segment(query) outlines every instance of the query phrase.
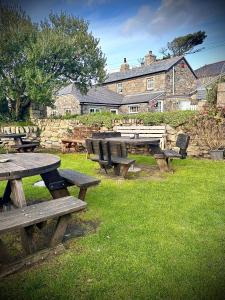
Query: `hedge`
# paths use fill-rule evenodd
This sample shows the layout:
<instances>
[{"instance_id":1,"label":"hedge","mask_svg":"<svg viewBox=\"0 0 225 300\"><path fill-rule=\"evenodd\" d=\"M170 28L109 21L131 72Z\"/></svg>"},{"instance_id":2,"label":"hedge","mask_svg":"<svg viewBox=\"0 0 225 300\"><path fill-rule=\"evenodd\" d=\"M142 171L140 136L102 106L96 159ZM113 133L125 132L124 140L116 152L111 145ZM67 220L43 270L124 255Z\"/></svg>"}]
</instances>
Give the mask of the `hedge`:
<instances>
[{"instance_id":1,"label":"hedge","mask_svg":"<svg viewBox=\"0 0 225 300\"><path fill-rule=\"evenodd\" d=\"M99 113L95 113L83 115L69 116L61 117L64 119L74 119L79 120L82 124L90 126L104 126L108 128L112 128L112 121L117 120L122 120L135 119L143 122L144 125L153 125L168 124L172 126L176 127L185 123L191 118L198 113L194 111L176 111L174 112L152 112L136 114L127 114L121 115L123 114L118 114L118 115L106 112Z\"/></svg>"}]
</instances>

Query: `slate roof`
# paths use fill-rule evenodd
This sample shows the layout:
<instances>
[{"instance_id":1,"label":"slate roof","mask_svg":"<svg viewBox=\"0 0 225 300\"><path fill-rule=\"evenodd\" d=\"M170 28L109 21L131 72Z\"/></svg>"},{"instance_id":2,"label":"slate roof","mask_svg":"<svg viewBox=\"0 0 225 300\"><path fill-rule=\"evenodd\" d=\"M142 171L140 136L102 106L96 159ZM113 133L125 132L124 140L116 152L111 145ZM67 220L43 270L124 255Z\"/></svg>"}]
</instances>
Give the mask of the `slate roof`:
<instances>
[{"instance_id":1,"label":"slate roof","mask_svg":"<svg viewBox=\"0 0 225 300\"><path fill-rule=\"evenodd\" d=\"M86 95L82 95L79 91L75 86L74 84L69 84L69 85L63 88L58 91L57 96L63 96L61 95L71 94L75 96L77 100L81 103L90 103L94 104L111 105L120 106L122 102L123 96L115 92L111 91L107 88L103 86L99 86L99 87L94 86L90 89Z\"/></svg>"},{"instance_id":2,"label":"slate roof","mask_svg":"<svg viewBox=\"0 0 225 300\"><path fill-rule=\"evenodd\" d=\"M134 95L124 96L123 101L122 99L122 104L128 104L143 103L148 102L154 99L156 100L164 99L164 97L162 97L166 94L163 92L152 92L150 93L146 93Z\"/></svg>"},{"instance_id":3,"label":"slate roof","mask_svg":"<svg viewBox=\"0 0 225 300\"><path fill-rule=\"evenodd\" d=\"M77 100L81 103L85 104L92 103L90 104L118 106L125 104L143 103L148 102L154 99L158 99L158 100L162 99L165 94L164 92L151 92L133 95L131 95L123 96L115 92L111 91L106 87L102 86L98 87L92 87L87 94L88 95L82 95L76 88L74 84L69 84L69 85L63 88L58 91L57 96L61 96L65 95L70 94L74 95Z\"/></svg>"},{"instance_id":4,"label":"slate roof","mask_svg":"<svg viewBox=\"0 0 225 300\"><path fill-rule=\"evenodd\" d=\"M169 70L172 66L185 57L182 56L177 56L179 57L174 57L167 59L157 61L147 66L145 66L134 68L124 72L116 72L108 74L108 76L104 83L108 83L112 82L131 78L161 72Z\"/></svg>"},{"instance_id":5,"label":"slate roof","mask_svg":"<svg viewBox=\"0 0 225 300\"><path fill-rule=\"evenodd\" d=\"M206 77L217 76L221 74L222 73L220 72L225 73L225 60L223 61L222 61L206 65L195 70L195 74L196 74L198 78L202 78Z\"/></svg>"}]
</instances>

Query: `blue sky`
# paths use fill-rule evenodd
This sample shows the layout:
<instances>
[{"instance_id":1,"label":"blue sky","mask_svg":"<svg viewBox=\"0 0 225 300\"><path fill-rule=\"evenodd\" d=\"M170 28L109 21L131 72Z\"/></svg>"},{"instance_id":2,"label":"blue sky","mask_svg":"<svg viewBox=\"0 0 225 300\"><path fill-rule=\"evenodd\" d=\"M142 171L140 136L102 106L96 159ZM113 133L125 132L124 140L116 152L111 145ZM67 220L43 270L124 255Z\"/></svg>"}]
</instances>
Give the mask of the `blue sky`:
<instances>
[{"instance_id":1,"label":"blue sky","mask_svg":"<svg viewBox=\"0 0 225 300\"><path fill-rule=\"evenodd\" d=\"M187 55L186 58L194 69L206 64L222 60L225 60L225 1L219 0L210 1L206 0L154 0L150 1L142 0L137 1L119 0L43 0L36 1L29 0L18 0L17 2L31 17L35 21L39 21L48 16L50 11L56 12L65 11L72 15L82 17L90 22L90 29L96 37L100 38L100 45L107 58L107 70L112 71L117 71L125 56L131 66L138 65L138 59L143 57L150 50L160 58L159 49L165 45L176 37L200 30L205 30L207 34L207 38L203 45L206 48L201 52L195 54Z\"/></svg>"}]
</instances>

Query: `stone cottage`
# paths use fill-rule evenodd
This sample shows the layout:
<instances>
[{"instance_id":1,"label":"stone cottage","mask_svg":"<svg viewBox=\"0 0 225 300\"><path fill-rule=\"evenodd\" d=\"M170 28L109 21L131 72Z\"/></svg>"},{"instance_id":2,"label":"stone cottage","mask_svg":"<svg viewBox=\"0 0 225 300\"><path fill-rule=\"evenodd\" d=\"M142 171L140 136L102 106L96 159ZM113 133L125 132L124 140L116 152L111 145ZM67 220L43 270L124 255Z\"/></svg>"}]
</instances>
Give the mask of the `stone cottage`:
<instances>
[{"instance_id":1,"label":"stone cottage","mask_svg":"<svg viewBox=\"0 0 225 300\"><path fill-rule=\"evenodd\" d=\"M54 109L48 108L48 115L81 114L103 111L109 111L115 113L125 113L132 114L140 112L157 111L186 110L191 108L194 101L192 98L193 91L196 91L196 75L184 57L175 57L167 59L157 60L155 55L150 50L144 60L143 64L139 67L131 68L125 58L119 72L112 73L108 75L104 83L99 87L95 86L90 89L87 95L81 95L79 91L75 88L74 83L60 90L56 96L55 105Z\"/></svg>"},{"instance_id":2,"label":"stone cottage","mask_svg":"<svg viewBox=\"0 0 225 300\"><path fill-rule=\"evenodd\" d=\"M196 95L196 99L199 100L206 100L207 96L207 90L210 89L210 86L217 81L225 77L225 61L219 61L219 62L208 64L195 70L195 74L196 74L198 78L196 84L197 84Z\"/></svg>"}]
</instances>

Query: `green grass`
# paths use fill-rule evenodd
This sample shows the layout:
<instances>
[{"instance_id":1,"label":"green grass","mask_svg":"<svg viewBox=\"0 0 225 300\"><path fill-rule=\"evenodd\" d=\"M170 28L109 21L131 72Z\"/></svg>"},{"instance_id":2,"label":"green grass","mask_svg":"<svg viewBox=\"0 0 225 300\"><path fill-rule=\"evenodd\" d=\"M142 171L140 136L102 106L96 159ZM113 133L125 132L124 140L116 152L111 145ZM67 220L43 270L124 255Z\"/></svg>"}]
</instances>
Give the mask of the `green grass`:
<instances>
[{"instance_id":1,"label":"green grass","mask_svg":"<svg viewBox=\"0 0 225 300\"><path fill-rule=\"evenodd\" d=\"M150 177L145 179L125 180L109 179L103 175L99 175L97 165L85 159L84 155L62 155L62 166L100 177L102 181L101 185L90 190L87 195L88 209L82 216L82 220L98 220L100 224L97 231L80 238L72 239L68 242L68 248L65 253L51 260L4 279L0 283L1 299L180 299L224 299L225 291L225 163L191 159L173 161L176 170L174 174L170 174L159 180ZM45 188L33 188L31 184L39 178L37 177L24 180L27 199L51 199ZM154 161L151 157L139 156L134 156L138 163L154 165ZM0 193L4 190L0 185ZM73 188L72 193L78 192Z\"/></svg>"}]
</instances>

